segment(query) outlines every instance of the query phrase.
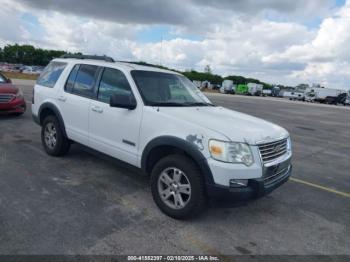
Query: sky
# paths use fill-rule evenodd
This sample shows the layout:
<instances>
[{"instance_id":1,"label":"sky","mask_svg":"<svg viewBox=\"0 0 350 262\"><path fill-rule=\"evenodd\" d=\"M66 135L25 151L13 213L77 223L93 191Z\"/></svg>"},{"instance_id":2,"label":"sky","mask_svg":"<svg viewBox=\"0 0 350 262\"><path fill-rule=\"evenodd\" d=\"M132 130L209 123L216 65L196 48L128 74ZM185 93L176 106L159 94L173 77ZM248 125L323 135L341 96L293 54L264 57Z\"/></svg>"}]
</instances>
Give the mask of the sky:
<instances>
[{"instance_id":1,"label":"sky","mask_svg":"<svg viewBox=\"0 0 350 262\"><path fill-rule=\"evenodd\" d=\"M182 70L192 69L202 71L206 65L210 65L214 73L224 75L240 75L257 78L263 81L274 84L296 85L300 83L317 83L330 88L350 89L350 0L212 0L37 0L0 0L0 46L16 43L23 44L31 44L37 47L110 56L117 60L144 61Z\"/></svg>"}]
</instances>

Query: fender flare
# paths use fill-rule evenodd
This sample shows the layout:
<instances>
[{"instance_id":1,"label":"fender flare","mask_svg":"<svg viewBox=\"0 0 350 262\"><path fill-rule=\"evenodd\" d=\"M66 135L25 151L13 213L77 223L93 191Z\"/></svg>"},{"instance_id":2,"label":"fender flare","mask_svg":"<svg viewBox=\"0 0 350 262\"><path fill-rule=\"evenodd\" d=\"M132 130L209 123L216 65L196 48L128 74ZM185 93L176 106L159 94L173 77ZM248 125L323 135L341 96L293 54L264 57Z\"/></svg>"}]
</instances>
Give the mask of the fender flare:
<instances>
[{"instance_id":1,"label":"fender flare","mask_svg":"<svg viewBox=\"0 0 350 262\"><path fill-rule=\"evenodd\" d=\"M143 151L141 159L141 169L146 173L147 164L147 160L151 151L155 148L159 146L171 146L179 149L185 152L195 161L204 177L205 183L208 184L214 184L213 176L207 161L205 157L201 152L195 145L190 142L180 138L172 136L162 136L152 139L146 146Z\"/></svg>"},{"instance_id":2,"label":"fender flare","mask_svg":"<svg viewBox=\"0 0 350 262\"><path fill-rule=\"evenodd\" d=\"M41 116L42 111L46 109L49 109L53 111L58 120L60 125L62 128L63 133L66 138L67 136L65 126L62 115L61 114L58 108L53 103L49 102L44 102L40 107L38 111L38 116L39 124L42 125Z\"/></svg>"}]
</instances>

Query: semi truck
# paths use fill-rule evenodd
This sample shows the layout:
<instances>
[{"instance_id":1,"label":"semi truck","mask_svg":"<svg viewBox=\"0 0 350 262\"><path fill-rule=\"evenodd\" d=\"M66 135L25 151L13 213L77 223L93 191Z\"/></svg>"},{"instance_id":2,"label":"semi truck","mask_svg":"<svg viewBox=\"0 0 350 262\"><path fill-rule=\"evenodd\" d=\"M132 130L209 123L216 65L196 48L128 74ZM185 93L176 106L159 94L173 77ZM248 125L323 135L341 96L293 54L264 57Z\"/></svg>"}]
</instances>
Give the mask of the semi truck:
<instances>
[{"instance_id":1,"label":"semi truck","mask_svg":"<svg viewBox=\"0 0 350 262\"><path fill-rule=\"evenodd\" d=\"M239 94L244 94L244 95L248 94L248 86L245 84L238 84L236 88L236 93Z\"/></svg>"},{"instance_id":2,"label":"semi truck","mask_svg":"<svg viewBox=\"0 0 350 262\"><path fill-rule=\"evenodd\" d=\"M271 90L271 96L276 97L278 97L281 90L280 87L276 86L273 86Z\"/></svg>"}]
</instances>

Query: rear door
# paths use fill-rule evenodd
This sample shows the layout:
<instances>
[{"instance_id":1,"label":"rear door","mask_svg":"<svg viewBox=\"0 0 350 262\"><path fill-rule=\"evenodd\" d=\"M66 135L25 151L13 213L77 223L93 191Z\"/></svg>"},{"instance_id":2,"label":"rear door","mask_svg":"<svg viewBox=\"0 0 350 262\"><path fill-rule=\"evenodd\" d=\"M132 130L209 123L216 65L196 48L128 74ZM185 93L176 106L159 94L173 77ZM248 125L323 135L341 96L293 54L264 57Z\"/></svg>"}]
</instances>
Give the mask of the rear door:
<instances>
[{"instance_id":1,"label":"rear door","mask_svg":"<svg viewBox=\"0 0 350 262\"><path fill-rule=\"evenodd\" d=\"M58 102L62 111L62 115L65 125L67 134L69 138L85 145L89 145L89 109L91 100L95 95L95 86L100 67L94 65L80 64L76 64L72 69L65 85L65 87L58 96Z\"/></svg>"},{"instance_id":2,"label":"rear door","mask_svg":"<svg viewBox=\"0 0 350 262\"><path fill-rule=\"evenodd\" d=\"M139 135L142 113L142 108L139 104L134 110L130 110L121 108L110 107L109 102L111 94L134 94L126 77L122 71L112 68L104 68L101 74L97 85L98 91L96 99L91 101L89 115L90 123L89 127L90 143L91 147L119 159L134 165L137 165L137 152Z\"/></svg>"}]
</instances>

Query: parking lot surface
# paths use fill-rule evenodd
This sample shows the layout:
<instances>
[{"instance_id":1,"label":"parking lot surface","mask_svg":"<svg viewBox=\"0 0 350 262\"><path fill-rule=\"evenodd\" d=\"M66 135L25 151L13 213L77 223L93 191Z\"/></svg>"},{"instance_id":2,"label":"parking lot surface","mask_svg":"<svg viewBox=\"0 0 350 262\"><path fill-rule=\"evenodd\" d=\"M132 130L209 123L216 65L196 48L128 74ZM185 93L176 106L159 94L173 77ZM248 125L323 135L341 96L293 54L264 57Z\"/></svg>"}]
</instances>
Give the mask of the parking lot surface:
<instances>
[{"instance_id":1,"label":"parking lot surface","mask_svg":"<svg viewBox=\"0 0 350 262\"><path fill-rule=\"evenodd\" d=\"M27 112L22 117L0 116L0 254L7 254L214 254L218 255L231 254L350 254L350 110L342 107L316 105L263 98L258 98L213 94L207 95L215 104L263 118L285 127L291 134L293 142L293 178L281 187L262 199L242 203L214 204L201 216L191 221L177 221L162 214L154 204L150 192L148 179L127 167L75 144L67 156L60 158L50 157L43 151L40 140L40 128L32 121L30 107L32 82L17 82L23 90L29 107Z\"/></svg>"}]
</instances>

